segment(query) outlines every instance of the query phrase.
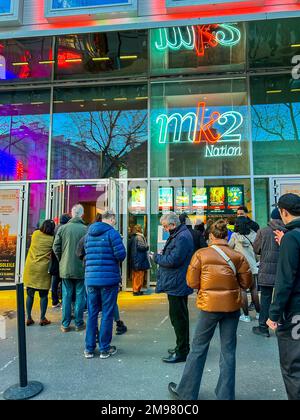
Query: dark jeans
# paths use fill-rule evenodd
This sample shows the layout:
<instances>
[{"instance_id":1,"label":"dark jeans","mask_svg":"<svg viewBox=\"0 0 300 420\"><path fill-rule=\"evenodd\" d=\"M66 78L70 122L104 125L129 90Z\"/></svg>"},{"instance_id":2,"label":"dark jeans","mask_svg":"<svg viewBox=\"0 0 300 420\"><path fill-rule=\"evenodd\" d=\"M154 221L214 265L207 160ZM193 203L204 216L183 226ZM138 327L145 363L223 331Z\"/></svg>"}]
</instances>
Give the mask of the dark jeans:
<instances>
[{"instance_id":1,"label":"dark jeans","mask_svg":"<svg viewBox=\"0 0 300 420\"><path fill-rule=\"evenodd\" d=\"M180 383L177 387L177 391L181 399L186 400L197 400L210 343L218 323L220 330L221 345L220 366L220 374L218 384L216 388L216 395L219 400L235 400L235 394L236 355L237 337L237 330L239 321L240 311L232 313L212 313L201 311L196 328L191 351L188 356L183 375Z\"/></svg>"},{"instance_id":2,"label":"dark jeans","mask_svg":"<svg viewBox=\"0 0 300 420\"><path fill-rule=\"evenodd\" d=\"M300 400L300 325L296 326L295 324L287 323L278 327L277 332L276 332L278 341L280 357L280 362L282 374L284 381L289 400ZM298 338L293 337L293 331L297 336Z\"/></svg>"},{"instance_id":3,"label":"dark jeans","mask_svg":"<svg viewBox=\"0 0 300 420\"><path fill-rule=\"evenodd\" d=\"M58 276L52 276L52 285L51 289L52 301L52 305L54 306L58 304L59 302L59 298L58 291L59 285L61 282L62 281L60 277Z\"/></svg>"},{"instance_id":4,"label":"dark jeans","mask_svg":"<svg viewBox=\"0 0 300 420\"><path fill-rule=\"evenodd\" d=\"M114 314L116 306L119 287L117 284L116 286L98 287L87 287L87 293L88 315L86 335L86 350L90 352L94 351L96 347L96 340L98 329L98 316L100 311L102 311L100 330L98 334L99 338L99 345L100 351L107 351L110 346L112 338Z\"/></svg>"},{"instance_id":5,"label":"dark jeans","mask_svg":"<svg viewBox=\"0 0 300 420\"><path fill-rule=\"evenodd\" d=\"M267 330L269 329L266 323L269 318L269 312L272 301L273 293L274 288L272 287L261 286L261 307L259 319L259 325L261 329Z\"/></svg>"},{"instance_id":6,"label":"dark jeans","mask_svg":"<svg viewBox=\"0 0 300 420\"><path fill-rule=\"evenodd\" d=\"M28 287L27 290L26 308L27 314L27 319L32 319L31 314L34 301L34 298L35 292L39 292L40 300L40 306L41 314L40 319L44 321L48 305L48 296L49 290L43 290L31 288Z\"/></svg>"},{"instance_id":7,"label":"dark jeans","mask_svg":"<svg viewBox=\"0 0 300 420\"><path fill-rule=\"evenodd\" d=\"M175 331L176 339L176 354L180 356L186 356L189 352L190 348L189 343L189 323L188 300L188 296L174 296L168 295L169 305L169 314L172 325Z\"/></svg>"}]
</instances>

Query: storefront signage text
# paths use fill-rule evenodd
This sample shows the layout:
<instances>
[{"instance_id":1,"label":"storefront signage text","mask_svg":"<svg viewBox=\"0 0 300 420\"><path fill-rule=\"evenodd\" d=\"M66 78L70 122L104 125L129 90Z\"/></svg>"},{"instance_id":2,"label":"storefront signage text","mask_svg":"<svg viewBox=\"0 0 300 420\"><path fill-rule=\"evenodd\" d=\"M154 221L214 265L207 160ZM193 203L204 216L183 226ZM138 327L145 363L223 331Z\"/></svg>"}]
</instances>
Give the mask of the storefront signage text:
<instances>
[{"instance_id":1,"label":"storefront signage text","mask_svg":"<svg viewBox=\"0 0 300 420\"><path fill-rule=\"evenodd\" d=\"M154 42L157 50L162 51L168 50L177 51L185 49L188 50L194 50L198 56L204 56L206 48L211 47L213 48L219 45L226 47L231 47L237 45L241 39L241 32L234 24L222 24L218 25L202 25L182 27L163 28L159 29L159 41Z\"/></svg>"},{"instance_id":2,"label":"storefront signage text","mask_svg":"<svg viewBox=\"0 0 300 420\"><path fill-rule=\"evenodd\" d=\"M159 144L174 143L197 143L206 142L206 157L225 157L242 156L242 151L240 145L242 136L239 130L243 126L244 118L240 112L232 111L228 111L221 114L215 111L208 115L207 114L206 102L199 102L197 109L197 113L190 112L183 115L179 113L174 113L170 115L165 114L161 114L155 119L160 128L159 135ZM227 146L219 144L224 142L229 143L238 143L238 146ZM225 131L220 132L220 127L224 127Z\"/></svg>"}]
</instances>

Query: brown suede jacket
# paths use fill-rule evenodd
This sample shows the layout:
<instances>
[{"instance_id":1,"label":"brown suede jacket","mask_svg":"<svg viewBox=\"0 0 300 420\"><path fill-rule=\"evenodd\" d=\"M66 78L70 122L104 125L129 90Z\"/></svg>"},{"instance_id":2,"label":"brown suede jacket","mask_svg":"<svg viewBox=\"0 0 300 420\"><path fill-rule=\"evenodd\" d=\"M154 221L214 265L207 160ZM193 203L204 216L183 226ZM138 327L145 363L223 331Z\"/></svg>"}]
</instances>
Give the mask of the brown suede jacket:
<instances>
[{"instance_id":1,"label":"brown suede jacket","mask_svg":"<svg viewBox=\"0 0 300 420\"><path fill-rule=\"evenodd\" d=\"M247 289L251 287L253 279L249 264L243 255L231 249L226 240L216 240L210 245L216 245L229 256L236 268L237 272L236 277L232 269L222 256L218 254L216 250L210 247L201 249L194 254L189 267L187 275L187 282L190 287L194 289L199 289L197 300L197 307L203 311L212 312L234 312L240 309L242 305L241 289Z\"/></svg>"}]
</instances>

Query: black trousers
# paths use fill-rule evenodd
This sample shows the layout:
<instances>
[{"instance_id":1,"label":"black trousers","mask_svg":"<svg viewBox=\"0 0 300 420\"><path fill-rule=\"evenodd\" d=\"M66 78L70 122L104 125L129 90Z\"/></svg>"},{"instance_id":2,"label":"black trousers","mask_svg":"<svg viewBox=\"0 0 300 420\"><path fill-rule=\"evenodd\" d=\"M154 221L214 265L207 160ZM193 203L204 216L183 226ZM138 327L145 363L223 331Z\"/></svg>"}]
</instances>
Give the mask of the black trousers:
<instances>
[{"instance_id":1,"label":"black trousers","mask_svg":"<svg viewBox=\"0 0 300 420\"><path fill-rule=\"evenodd\" d=\"M172 325L175 331L176 339L176 354L180 356L186 356L189 352L190 348L189 341L189 323L188 300L188 296L174 296L168 295L169 305L169 314Z\"/></svg>"},{"instance_id":2,"label":"black trousers","mask_svg":"<svg viewBox=\"0 0 300 420\"><path fill-rule=\"evenodd\" d=\"M272 287L261 286L261 307L259 319L259 326L263 329L267 330L269 329L266 323L269 318L269 314L270 308L272 302L273 292L274 288Z\"/></svg>"},{"instance_id":3,"label":"black trousers","mask_svg":"<svg viewBox=\"0 0 300 420\"><path fill-rule=\"evenodd\" d=\"M300 324L299 326L300 315L298 315L298 325L287 322L283 325L278 327L277 334L279 349L281 370L289 400L300 400Z\"/></svg>"}]
</instances>

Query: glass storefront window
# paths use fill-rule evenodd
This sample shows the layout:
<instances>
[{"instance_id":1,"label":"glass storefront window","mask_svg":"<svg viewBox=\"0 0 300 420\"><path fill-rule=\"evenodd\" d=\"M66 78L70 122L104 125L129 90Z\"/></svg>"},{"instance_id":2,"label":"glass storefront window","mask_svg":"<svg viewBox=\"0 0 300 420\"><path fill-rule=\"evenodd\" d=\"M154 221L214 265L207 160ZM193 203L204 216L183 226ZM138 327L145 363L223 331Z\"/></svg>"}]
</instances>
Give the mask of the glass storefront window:
<instances>
[{"instance_id":1,"label":"glass storefront window","mask_svg":"<svg viewBox=\"0 0 300 420\"><path fill-rule=\"evenodd\" d=\"M150 238L151 250L154 252L160 252L163 248L169 235L163 229L160 223L160 219L163 213L174 211L179 215L183 212L187 213L193 225L198 221L202 221L205 225L210 218L214 220L234 216L238 207L244 205L248 208L250 217L252 216L251 179L242 179L238 178L230 179L173 179L151 182L151 201ZM152 265L151 274L151 282L156 282L156 267Z\"/></svg>"},{"instance_id":2,"label":"glass storefront window","mask_svg":"<svg viewBox=\"0 0 300 420\"><path fill-rule=\"evenodd\" d=\"M148 132L147 85L118 85L118 86L65 89L55 89L54 101L53 129L52 148L52 179L93 179L113 177L133 177L138 178L147 176L147 137Z\"/></svg>"},{"instance_id":3,"label":"glass storefront window","mask_svg":"<svg viewBox=\"0 0 300 420\"><path fill-rule=\"evenodd\" d=\"M126 4L124 5L130 4L130 0L52 0L52 8L55 9L60 9L77 8L88 7L101 6L122 5Z\"/></svg>"},{"instance_id":4,"label":"glass storefront window","mask_svg":"<svg viewBox=\"0 0 300 420\"><path fill-rule=\"evenodd\" d=\"M300 32L299 19L295 18L288 19L281 19L248 22L248 52L249 68L266 68L291 67L292 59L294 55L299 55L300 51Z\"/></svg>"},{"instance_id":5,"label":"glass storefront window","mask_svg":"<svg viewBox=\"0 0 300 420\"><path fill-rule=\"evenodd\" d=\"M50 108L50 92L47 90L30 91L16 92L2 92L0 98L0 181L42 180L47 178L47 160L50 118L49 116Z\"/></svg>"},{"instance_id":6,"label":"glass storefront window","mask_svg":"<svg viewBox=\"0 0 300 420\"><path fill-rule=\"evenodd\" d=\"M249 141L247 122L247 98L245 80L241 79L230 80L221 80L160 83L152 84L151 95L151 176L155 177L198 176L222 176L249 175Z\"/></svg>"},{"instance_id":7,"label":"glass storefront window","mask_svg":"<svg viewBox=\"0 0 300 420\"><path fill-rule=\"evenodd\" d=\"M153 75L166 74L191 73L212 73L230 71L242 71L245 67L245 38L246 40L244 24L225 24L203 25L153 29L150 31L151 35L151 72Z\"/></svg>"},{"instance_id":8,"label":"glass storefront window","mask_svg":"<svg viewBox=\"0 0 300 420\"><path fill-rule=\"evenodd\" d=\"M57 79L91 78L129 76L147 74L147 66L148 48L147 37L148 31L144 30L138 31L127 31L85 34L58 36L56 44L56 58L55 73Z\"/></svg>"},{"instance_id":9,"label":"glass storefront window","mask_svg":"<svg viewBox=\"0 0 300 420\"><path fill-rule=\"evenodd\" d=\"M8 83L50 80L52 72L53 64L52 38L48 37L37 37L32 38L1 40L0 43L0 84Z\"/></svg>"},{"instance_id":10,"label":"glass storefront window","mask_svg":"<svg viewBox=\"0 0 300 420\"><path fill-rule=\"evenodd\" d=\"M10 13L11 9L11 0L1 0L0 7L0 14L3 14Z\"/></svg>"},{"instance_id":11,"label":"glass storefront window","mask_svg":"<svg viewBox=\"0 0 300 420\"><path fill-rule=\"evenodd\" d=\"M299 99L300 85L300 81L292 79L290 75L267 75L251 77L251 95L252 127L253 148L254 156L254 172L256 175L289 174L299 174L300 164L300 134L299 130L300 118L300 103Z\"/></svg>"}]
</instances>

